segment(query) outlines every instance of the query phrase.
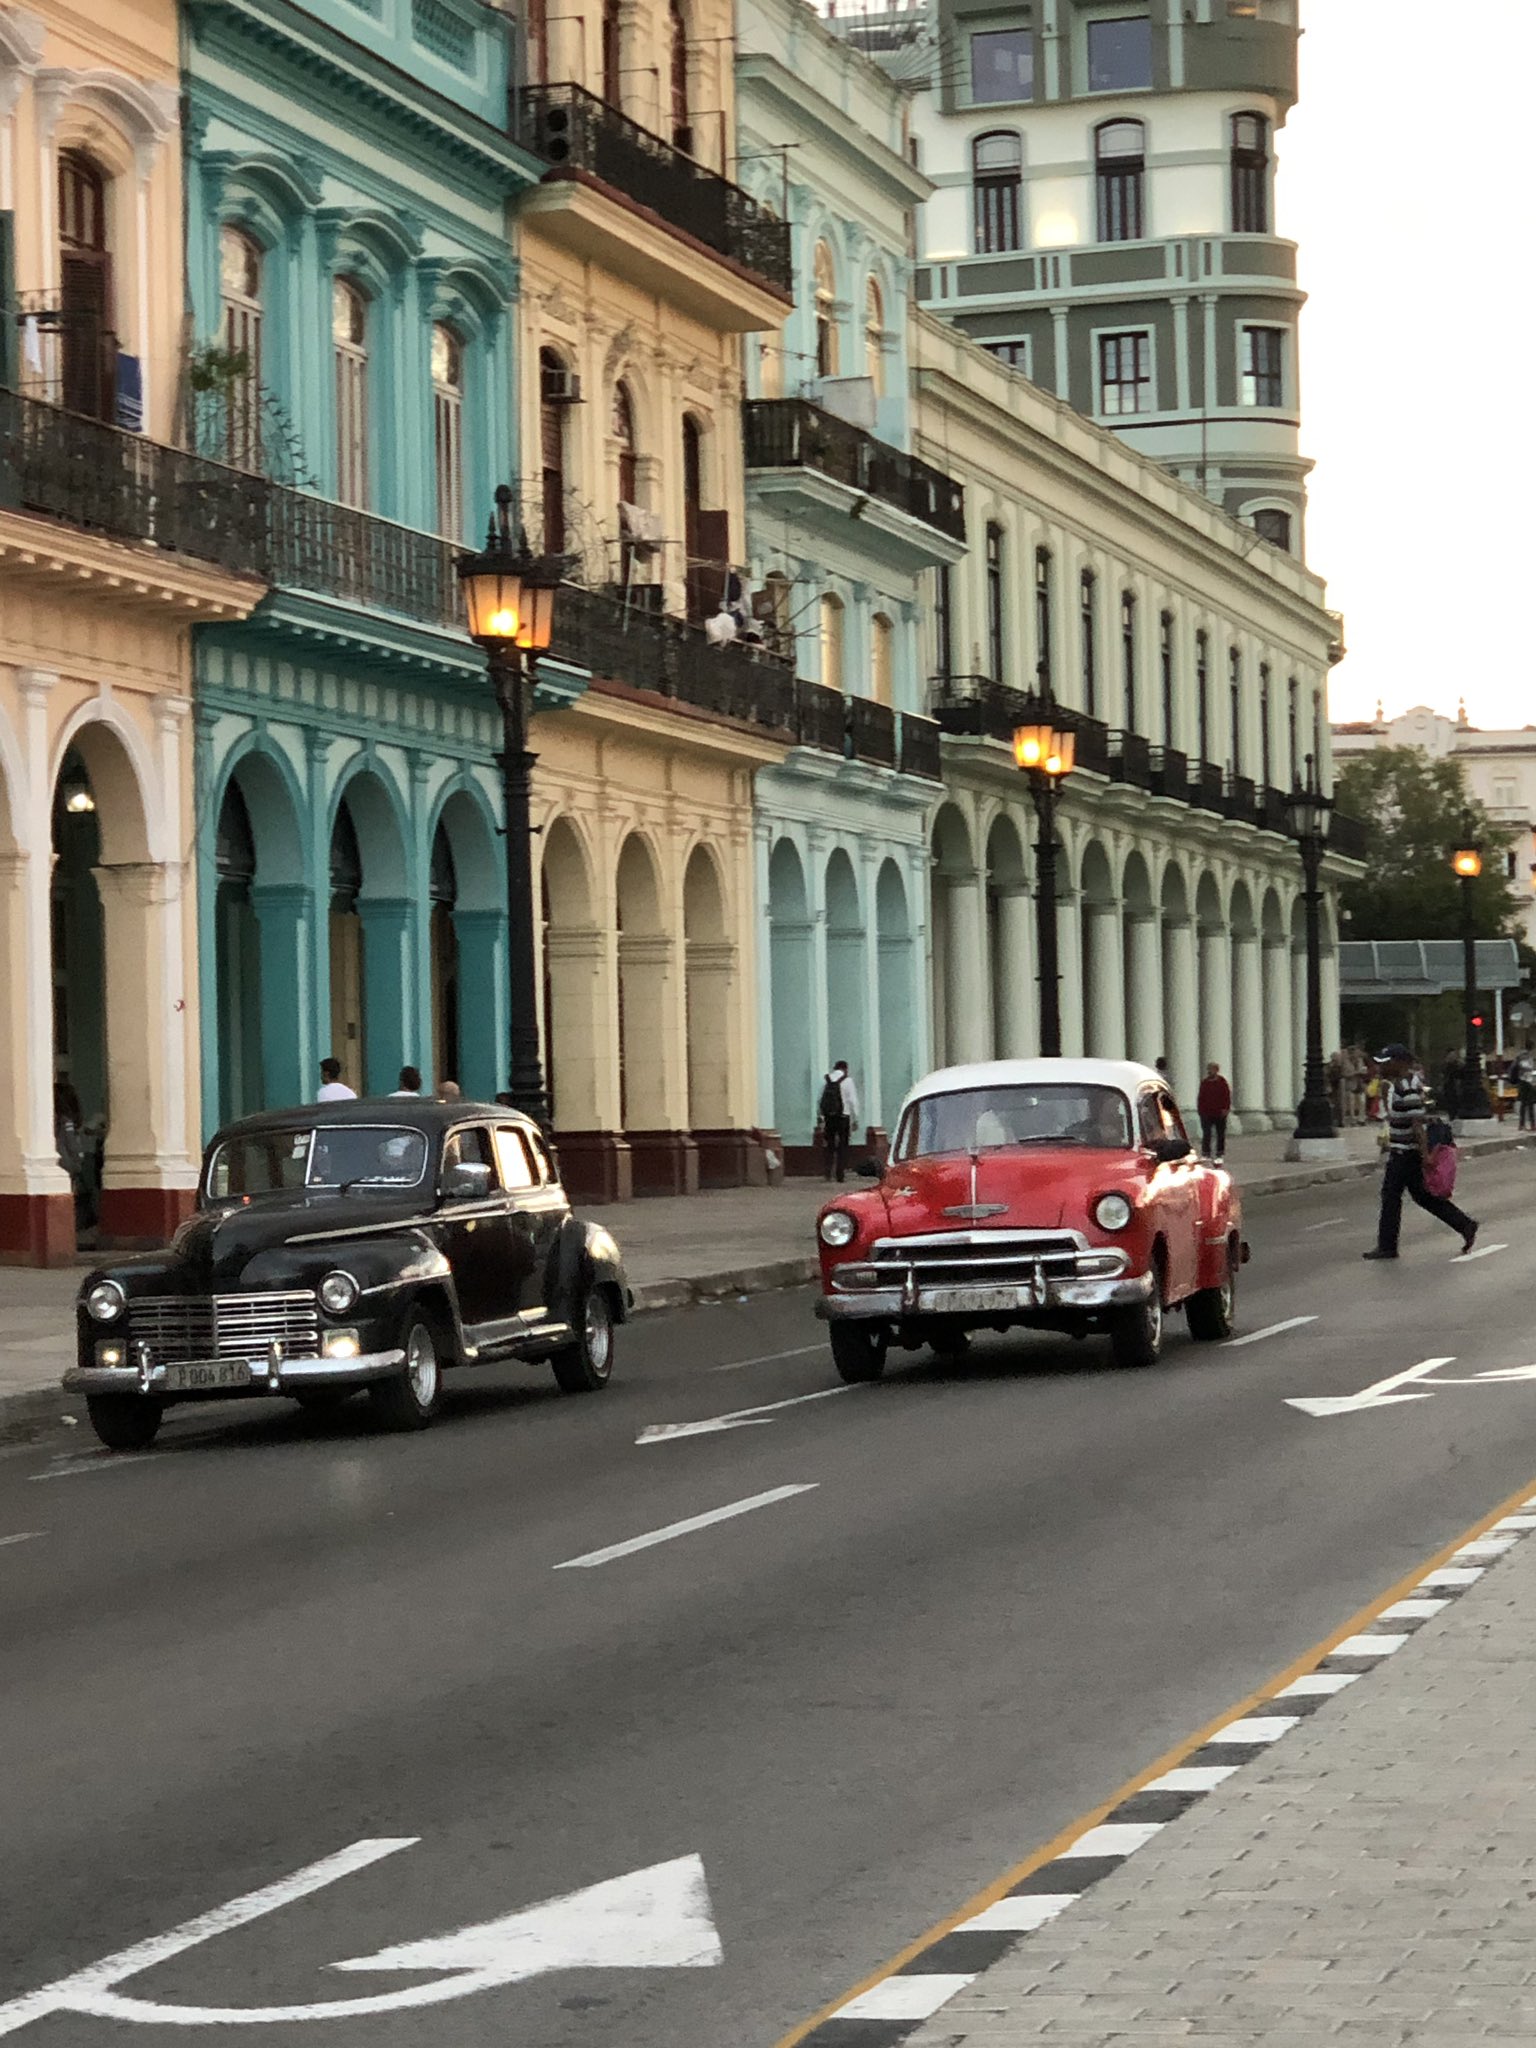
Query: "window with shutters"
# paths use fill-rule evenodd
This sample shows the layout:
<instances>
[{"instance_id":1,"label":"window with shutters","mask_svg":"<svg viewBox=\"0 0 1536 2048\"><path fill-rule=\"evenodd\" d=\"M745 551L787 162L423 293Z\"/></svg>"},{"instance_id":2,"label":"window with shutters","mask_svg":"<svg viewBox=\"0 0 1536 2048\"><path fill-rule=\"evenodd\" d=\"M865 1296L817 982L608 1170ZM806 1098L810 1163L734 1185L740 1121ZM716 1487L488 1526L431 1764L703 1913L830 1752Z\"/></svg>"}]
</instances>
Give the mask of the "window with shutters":
<instances>
[{"instance_id":1,"label":"window with shutters","mask_svg":"<svg viewBox=\"0 0 1536 2048\"><path fill-rule=\"evenodd\" d=\"M464 351L461 339L451 326L440 322L433 325L431 340L431 368L433 399L436 508L439 534L460 541L463 537L464 503L463 443L464 384Z\"/></svg>"},{"instance_id":2,"label":"window with shutters","mask_svg":"<svg viewBox=\"0 0 1536 2048\"><path fill-rule=\"evenodd\" d=\"M670 0L669 13L670 44L669 49L671 136L674 147L688 154L693 154L693 137L690 118L688 74L688 30L681 0Z\"/></svg>"},{"instance_id":3,"label":"window with shutters","mask_svg":"<svg viewBox=\"0 0 1536 2048\"><path fill-rule=\"evenodd\" d=\"M540 486L542 551L548 554L564 554L566 539L566 439L567 435L569 370L558 352L548 347L540 349Z\"/></svg>"},{"instance_id":4,"label":"window with shutters","mask_svg":"<svg viewBox=\"0 0 1536 2048\"><path fill-rule=\"evenodd\" d=\"M1049 548L1039 547L1035 553L1035 597L1036 671L1037 685L1042 695L1048 695L1052 692L1053 660L1053 563Z\"/></svg>"},{"instance_id":5,"label":"window with shutters","mask_svg":"<svg viewBox=\"0 0 1536 2048\"><path fill-rule=\"evenodd\" d=\"M987 525L985 535L985 581L988 672L993 680L1004 680L1004 657L1003 528L993 521Z\"/></svg>"},{"instance_id":6,"label":"window with shutters","mask_svg":"<svg viewBox=\"0 0 1536 2048\"><path fill-rule=\"evenodd\" d=\"M1242 696L1242 659L1240 649L1234 645L1229 650L1229 765L1234 776L1242 775L1243 771Z\"/></svg>"},{"instance_id":7,"label":"window with shutters","mask_svg":"<svg viewBox=\"0 0 1536 2048\"><path fill-rule=\"evenodd\" d=\"M1145 235L1145 132L1142 122L1120 120L1103 123L1095 132L1096 160L1097 233L1100 242L1136 241Z\"/></svg>"},{"instance_id":8,"label":"window with shutters","mask_svg":"<svg viewBox=\"0 0 1536 2048\"><path fill-rule=\"evenodd\" d=\"M1164 610L1160 616L1160 630L1159 653L1162 717L1162 742L1166 748L1175 746L1176 707L1175 702L1174 617L1171 611Z\"/></svg>"},{"instance_id":9,"label":"window with shutters","mask_svg":"<svg viewBox=\"0 0 1536 2048\"><path fill-rule=\"evenodd\" d=\"M952 582L950 564L944 563L937 568L935 576L934 622L935 636L936 673L941 678L947 678L953 674L952 627Z\"/></svg>"},{"instance_id":10,"label":"window with shutters","mask_svg":"<svg viewBox=\"0 0 1536 2048\"><path fill-rule=\"evenodd\" d=\"M976 253L997 253L1018 250L1022 239L1022 145L1018 135L1005 131L995 131L976 137L972 146L974 241Z\"/></svg>"},{"instance_id":11,"label":"window with shutters","mask_svg":"<svg viewBox=\"0 0 1536 2048\"><path fill-rule=\"evenodd\" d=\"M1261 780L1266 787L1273 784L1272 763L1272 745L1270 729L1271 707L1271 671L1268 664L1260 664L1259 716L1261 755Z\"/></svg>"},{"instance_id":12,"label":"window with shutters","mask_svg":"<svg viewBox=\"0 0 1536 2048\"><path fill-rule=\"evenodd\" d=\"M1122 723L1125 731L1139 730L1137 688L1136 598L1132 592L1122 592L1121 615L1123 713Z\"/></svg>"},{"instance_id":13,"label":"window with shutters","mask_svg":"<svg viewBox=\"0 0 1536 2048\"><path fill-rule=\"evenodd\" d=\"M332 282L332 331L335 393L337 497L342 503L361 508L367 506L369 487L369 389L368 302L360 288L348 279L338 278Z\"/></svg>"},{"instance_id":14,"label":"window with shutters","mask_svg":"<svg viewBox=\"0 0 1536 2048\"><path fill-rule=\"evenodd\" d=\"M876 613L871 620L871 665L870 696L883 705L892 705L894 698L894 626L892 620L884 614Z\"/></svg>"},{"instance_id":15,"label":"window with shutters","mask_svg":"<svg viewBox=\"0 0 1536 2048\"><path fill-rule=\"evenodd\" d=\"M836 318L836 274L831 250L825 242L819 242L814 250L813 265L816 368L818 377L834 377L838 374L839 354Z\"/></svg>"},{"instance_id":16,"label":"window with shutters","mask_svg":"<svg viewBox=\"0 0 1536 2048\"><path fill-rule=\"evenodd\" d=\"M223 455L235 467L255 471L261 466L260 398L262 378L262 253L252 238L238 228L226 225L220 232L221 345L230 359Z\"/></svg>"},{"instance_id":17,"label":"window with shutters","mask_svg":"<svg viewBox=\"0 0 1536 2048\"><path fill-rule=\"evenodd\" d=\"M1298 726L1299 688L1298 679L1293 675L1287 682L1287 767L1292 784L1298 783L1300 775L1299 738Z\"/></svg>"},{"instance_id":18,"label":"window with shutters","mask_svg":"<svg viewBox=\"0 0 1536 2048\"><path fill-rule=\"evenodd\" d=\"M101 167L83 151L65 149L58 158L58 205L60 272L60 367L62 404L68 409L108 421L115 413L115 337L113 333L112 263L108 243L108 181Z\"/></svg>"},{"instance_id":19,"label":"window with shutters","mask_svg":"<svg viewBox=\"0 0 1536 2048\"><path fill-rule=\"evenodd\" d=\"M1092 569L1084 569L1080 577L1080 639L1083 709L1091 716L1097 716L1098 672L1096 579Z\"/></svg>"},{"instance_id":20,"label":"window with shutters","mask_svg":"<svg viewBox=\"0 0 1536 2048\"><path fill-rule=\"evenodd\" d=\"M1209 686L1209 640L1207 632L1202 629L1196 632L1196 679L1198 735L1199 751L1202 762L1211 761Z\"/></svg>"},{"instance_id":21,"label":"window with shutters","mask_svg":"<svg viewBox=\"0 0 1536 2048\"><path fill-rule=\"evenodd\" d=\"M1233 233L1269 234L1269 122L1255 113L1238 113L1231 120L1231 200Z\"/></svg>"},{"instance_id":22,"label":"window with shutters","mask_svg":"<svg viewBox=\"0 0 1536 2048\"><path fill-rule=\"evenodd\" d=\"M610 430L616 448L618 496L621 504L638 506L638 459L632 397L626 384L621 381L614 386Z\"/></svg>"}]
</instances>

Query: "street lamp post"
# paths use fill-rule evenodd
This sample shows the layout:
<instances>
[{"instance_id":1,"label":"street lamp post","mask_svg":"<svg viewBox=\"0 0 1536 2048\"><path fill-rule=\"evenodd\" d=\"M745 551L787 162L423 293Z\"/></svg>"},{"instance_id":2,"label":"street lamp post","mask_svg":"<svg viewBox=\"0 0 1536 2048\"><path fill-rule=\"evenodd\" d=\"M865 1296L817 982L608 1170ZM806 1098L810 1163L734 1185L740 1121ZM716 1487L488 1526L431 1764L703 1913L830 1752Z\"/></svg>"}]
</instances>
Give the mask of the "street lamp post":
<instances>
[{"instance_id":1,"label":"street lamp post","mask_svg":"<svg viewBox=\"0 0 1536 2048\"><path fill-rule=\"evenodd\" d=\"M1305 783L1297 782L1285 802L1303 865L1306 951L1306 1032L1303 1094L1298 1106L1296 1126L1287 1150L1287 1158L1300 1159L1331 1156L1343 1150L1335 1125L1323 1049L1321 981L1321 865L1332 821L1333 799L1323 794L1314 755L1307 754Z\"/></svg>"},{"instance_id":2,"label":"street lamp post","mask_svg":"<svg viewBox=\"0 0 1536 2048\"><path fill-rule=\"evenodd\" d=\"M536 756L527 749L528 658L549 648L555 593L562 566L558 558L532 556L523 534L514 539L511 514L512 491L504 484L495 493L496 508L482 553L462 556L456 564L470 636L488 655L490 674L502 718L503 744L499 760L503 787L508 908L509 1090L512 1105L548 1129L550 1120L541 1060L532 860L531 772Z\"/></svg>"},{"instance_id":3,"label":"street lamp post","mask_svg":"<svg viewBox=\"0 0 1536 2048\"><path fill-rule=\"evenodd\" d=\"M1480 1024L1477 1009L1477 977L1474 885L1482 872L1482 848L1472 834L1470 820L1463 820L1463 834L1451 857L1451 866L1461 881L1463 965L1463 993L1465 1044L1459 1113L1462 1120L1489 1120L1493 1114L1484 1079Z\"/></svg>"},{"instance_id":4,"label":"street lamp post","mask_svg":"<svg viewBox=\"0 0 1536 2048\"><path fill-rule=\"evenodd\" d=\"M1013 741L1016 764L1026 777L1037 816L1037 949L1039 968L1041 1054L1047 1057L1060 1057L1061 1045L1056 876L1057 870L1056 807L1062 782L1075 768L1075 730L1043 721L1017 727Z\"/></svg>"}]
</instances>

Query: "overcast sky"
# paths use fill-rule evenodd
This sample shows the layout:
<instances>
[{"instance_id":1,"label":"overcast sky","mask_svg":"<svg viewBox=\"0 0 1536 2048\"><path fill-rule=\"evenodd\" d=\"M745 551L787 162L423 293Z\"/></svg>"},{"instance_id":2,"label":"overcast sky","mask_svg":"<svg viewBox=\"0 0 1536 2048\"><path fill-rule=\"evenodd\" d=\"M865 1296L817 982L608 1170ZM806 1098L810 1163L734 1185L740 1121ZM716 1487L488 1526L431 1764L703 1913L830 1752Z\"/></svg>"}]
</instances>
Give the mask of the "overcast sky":
<instances>
[{"instance_id":1,"label":"overcast sky","mask_svg":"<svg viewBox=\"0 0 1536 2048\"><path fill-rule=\"evenodd\" d=\"M1529 191L1530 81L1536 69L1536 0L1488 0L1460 11L1435 0L1303 0L1301 99L1279 139L1278 228L1300 243L1300 280L1310 295L1301 328L1302 448L1316 463L1310 482L1308 561L1329 582L1329 604L1345 613L1349 657L1332 675L1333 717L1370 718L1380 697L1389 716L1417 702L1453 713L1463 693L1474 724L1520 726L1536 720L1527 614L1536 599L1529 468L1536 386Z\"/></svg>"}]
</instances>

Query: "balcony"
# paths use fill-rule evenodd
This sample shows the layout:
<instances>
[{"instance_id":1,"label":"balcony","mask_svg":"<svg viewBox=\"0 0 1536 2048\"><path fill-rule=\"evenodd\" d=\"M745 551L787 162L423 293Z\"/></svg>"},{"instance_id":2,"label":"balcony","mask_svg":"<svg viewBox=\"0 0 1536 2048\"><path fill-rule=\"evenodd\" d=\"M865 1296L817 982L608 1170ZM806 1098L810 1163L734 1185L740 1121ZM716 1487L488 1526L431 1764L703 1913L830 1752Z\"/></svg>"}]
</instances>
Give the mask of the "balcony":
<instances>
[{"instance_id":1,"label":"balcony","mask_svg":"<svg viewBox=\"0 0 1536 2048\"><path fill-rule=\"evenodd\" d=\"M383 611L449 631L463 632L463 615L454 564L461 549L437 537L290 487L261 484L258 479L241 477L240 482L269 495L271 510L271 581L280 586L339 599L370 611Z\"/></svg>"},{"instance_id":2,"label":"balcony","mask_svg":"<svg viewBox=\"0 0 1536 2048\"><path fill-rule=\"evenodd\" d=\"M523 202L522 212L541 232L640 284L682 302L727 331L755 331L779 325L794 287L790 228L734 185L574 82L528 86L518 96L515 120L518 140L549 167L543 184ZM585 197L589 188L605 189L625 202L626 219L617 220ZM679 235L720 262L703 266L675 241ZM659 237L646 231L650 219L667 232Z\"/></svg>"},{"instance_id":3,"label":"balcony","mask_svg":"<svg viewBox=\"0 0 1536 2048\"><path fill-rule=\"evenodd\" d=\"M847 701L841 692L820 684L797 680L794 685L796 710L794 730L799 743L841 756L845 750L847 723Z\"/></svg>"},{"instance_id":4,"label":"balcony","mask_svg":"<svg viewBox=\"0 0 1536 2048\"><path fill-rule=\"evenodd\" d=\"M848 720L849 750L853 760L894 769L897 759L896 715L891 707L873 699L855 696L848 699Z\"/></svg>"},{"instance_id":5,"label":"balcony","mask_svg":"<svg viewBox=\"0 0 1536 2048\"><path fill-rule=\"evenodd\" d=\"M934 531L956 545L927 558L948 561L963 553L966 533L963 486L916 457L897 449L802 398L749 400L743 408L747 471L810 472L839 488L832 501L839 516L869 518L869 505L885 508Z\"/></svg>"},{"instance_id":6,"label":"balcony","mask_svg":"<svg viewBox=\"0 0 1536 2048\"><path fill-rule=\"evenodd\" d=\"M76 529L186 557L235 573L269 579L268 488L264 483L188 453L7 390L0 390L0 506L53 518Z\"/></svg>"},{"instance_id":7,"label":"balcony","mask_svg":"<svg viewBox=\"0 0 1536 2048\"><path fill-rule=\"evenodd\" d=\"M1151 747L1144 737L1133 731L1114 729L1109 734L1110 771L1114 780L1145 790L1152 789Z\"/></svg>"},{"instance_id":8,"label":"balcony","mask_svg":"<svg viewBox=\"0 0 1536 2048\"><path fill-rule=\"evenodd\" d=\"M1335 811L1331 818L1327 850L1343 859L1362 862L1367 858L1369 828L1366 821Z\"/></svg>"},{"instance_id":9,"label":"balcony","mask_svg":"<svg viewBox=\"0 0 1536 2048\"><path fill-rule=\"evenodd\" d=\"M1255 825L1259 820L1257 789L1253 779L1228 770L1224 780L1222 808L1228 820Z\"/></svg>"},{"instance_id":10,"label":"balcony","mask_svg":"<svg viewBox=\"0 0 1536 2048\"><path fill-rule=\"evenodd\" d=\"M1190 764L1188 756L1180 750L1166 746L1155 746L1149 749L1150 765L1150 790L1155 794L1185 802L1190 800Z\"/></svg>"},{"instance_id":11,"label":"balcony","mask_svg":"<svg viewBox=\"0 0 1536 2048\"><path fill-rule=\"evenodd\" d=\"M1196 807L1219 813L1224 810L1225 780L1222 769L1212 763L1202 760L1192 764L1189 801Z\"/></svg>"},{"instance_id":12,"label":"balcony","mask_svg":"<svg viewBox=\"0 0 1536 2048\"><path fill-rule=\"evenodd\" d=\"M941 728L936 720L904 711L901 715L900 744L900 766L903 773L938 782L941 778Z\"/></svg>"}]
</instances>

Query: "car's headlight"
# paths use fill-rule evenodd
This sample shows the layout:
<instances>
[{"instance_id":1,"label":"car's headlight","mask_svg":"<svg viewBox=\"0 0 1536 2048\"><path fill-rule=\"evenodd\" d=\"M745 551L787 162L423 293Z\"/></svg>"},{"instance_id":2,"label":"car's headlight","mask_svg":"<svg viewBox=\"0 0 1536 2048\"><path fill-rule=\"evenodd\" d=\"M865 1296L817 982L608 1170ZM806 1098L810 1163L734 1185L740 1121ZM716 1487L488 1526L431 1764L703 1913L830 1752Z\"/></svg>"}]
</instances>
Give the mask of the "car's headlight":
<instances>
[{"instance_id":1,"label":"car's headlight","mask_svg":"<svg viewBox=\"0 0 1536 2048\"><path fill-rule=\"evenodd\" d=\"M1124 1229L1131 1219L1132 1211L1131 1204L1122 1193L1110 1193L1102 1196L1094 1203L1093 1214L1098 1226L1108 1231L1118 1231Z\"/></svg>"},{"instance_id":2,"label":"car's headlight","mask_svg":"<svg viewBox=\"0 0 1536 2048\"><path fill-rule=\"evenodd\" d=\"M347 1312L354 1306L360 1295L360 1285L351 1273L340 1268L326 1274L321 1281L318 1290L321 1303L328 1313L340 1315Z\"/></svg>"},{"instance_id":3,"label":"car's headlight","mask_svg":"<svg viewBox=\"0 0 1536 2048\"><path fill-rule=\"evenodd\" d=\"M122 1287L115 1281L105 1280L95 1283L88 1291L85 1298L85 1306L88 1314L94 1321L108 1323L117 1320L123 1313L126 1307L126 1296Z\"/></svg>"},{"instance_id":4,"label":"car's headlight","mask_svg":"<svg viewBox=\"0 0 1536 2048\"><path fill-rule=\"evenodd\" d=\"M840 1248L850 1243L857 1234L857 1223L853 1216L843 1211L833 1210L821 1218L819 1232L822 1242L831 1248Z\"/></svg>"}]
</instances>

